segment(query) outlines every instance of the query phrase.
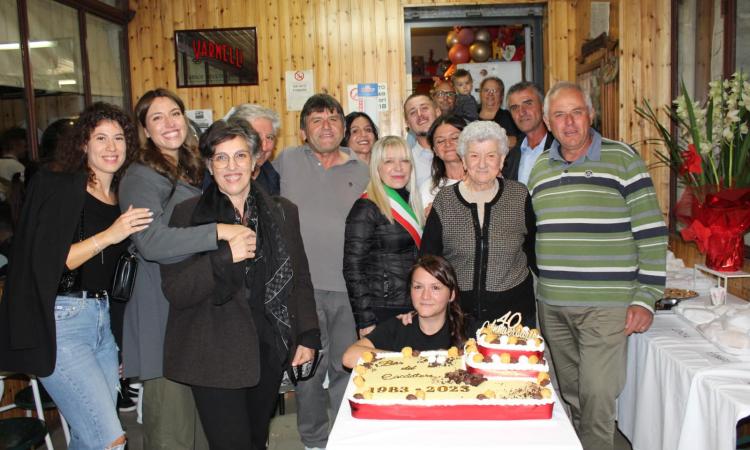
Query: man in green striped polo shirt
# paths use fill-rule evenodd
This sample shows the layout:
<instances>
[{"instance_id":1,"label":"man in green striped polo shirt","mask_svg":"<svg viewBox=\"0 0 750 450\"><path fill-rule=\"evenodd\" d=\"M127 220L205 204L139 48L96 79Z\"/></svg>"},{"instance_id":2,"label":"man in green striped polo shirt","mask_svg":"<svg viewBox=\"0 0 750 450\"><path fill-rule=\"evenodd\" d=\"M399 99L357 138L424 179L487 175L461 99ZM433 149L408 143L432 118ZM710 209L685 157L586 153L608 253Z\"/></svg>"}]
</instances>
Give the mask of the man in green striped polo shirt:
<instances>
[{"instance_id":1,"label":"man in green striped polo shirt","mask_svg":"<svg viewBox=\"0 0 750 450\"><path fill-rule=\"evenodd\" d=\"M615 428L615 401L625 382L626 346L628 335L645 331L652 325L654 302L662 296L664 286L667 232L648 171L638 154L624 143L604 138L591 127L594 116L590 98L575 84L561 81L548 92L544 104L544 121L556 139L555 143L537 159L528 182L537 221L536 253L539 270L538 292L540 325L550 349L562 397L570 407L573 424L585 450L612 450Z\"/></svg>"}]
</instances>

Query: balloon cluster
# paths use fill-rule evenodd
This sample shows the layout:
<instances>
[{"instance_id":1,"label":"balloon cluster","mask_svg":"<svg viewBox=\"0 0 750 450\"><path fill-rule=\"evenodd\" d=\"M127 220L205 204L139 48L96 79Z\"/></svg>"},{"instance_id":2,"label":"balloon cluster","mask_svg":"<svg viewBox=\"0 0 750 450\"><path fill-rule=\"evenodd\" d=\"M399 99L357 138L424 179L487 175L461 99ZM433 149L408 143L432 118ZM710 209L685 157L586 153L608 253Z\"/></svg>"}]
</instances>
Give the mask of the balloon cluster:
<instances>
[{"instance_id":1,"label":"balloon cluster","mask_svg":"<svg viewBox=\"0 0 750 450\"><path fill-rule=\"evenodd\" d=\"M504 49L511 44L519 44L522 50L523 40L522 29L500 27L478 28L469 28L455 27L446 35L446 46L448 50L448 58L452 63L442 75L446 78L450 77L457 68L458 64L473 62L479 63L488 61L493 55L493 40L496 46L500 46ZM514 53L509 58L505 56L497 59L517 60L522 59L523 55L515 50L517 46L513 46Z\"/></svg>"}]
</instances>

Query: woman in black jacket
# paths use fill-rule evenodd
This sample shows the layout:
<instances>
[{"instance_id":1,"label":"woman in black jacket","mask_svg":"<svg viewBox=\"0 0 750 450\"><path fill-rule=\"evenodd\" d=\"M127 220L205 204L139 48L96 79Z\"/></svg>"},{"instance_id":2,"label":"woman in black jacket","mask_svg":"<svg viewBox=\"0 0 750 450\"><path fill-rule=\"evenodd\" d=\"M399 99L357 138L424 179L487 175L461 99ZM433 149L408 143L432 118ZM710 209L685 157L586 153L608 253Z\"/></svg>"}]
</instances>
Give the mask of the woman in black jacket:
<instances>
[{"instance_id":1,"label":"woman in black jacket","mask_svg":"<svg viewBox=\"0 0 750 450\"><path fill-rule=\"evenodd\" d=\"M117 349L110 325L110 307L108 294L118 258L127 248L125 240L133 233L146 229L153 220L149 209L128 207L121 213L118 205L117 186L124 170L138 149L135 127L127 113L117 106L96 102L83 111L57 152L55 166L58 172L40 170L31 182L12 249L7 281L0 309L0 369L37 375L70 425L71 437L69 449L123 449L126 439L117 415L116 400L119 383Z\"/></svg>"},{"instance_id":2,"label":"woman in black jacket","mask_svg":"<svg viewBox=\"0 0 750 450\"><path fill-rule=\"evenodd\" d=\"M424 221L420 197L416 189L416 178L411 154L403 138L388 135L373 146L370 164L370 181L364 194L354 204L346 220L343 272L360 337L364 337L375 328L378 322L412 309L407 286L407 277L410 269L416 260Z\"/></svg>"},{"instance_id":3,"label":"woman in black jacket","mask_svg":"<svg viewBox=\"0 0 750 450\"><path fill-rule=\"evenodd\" d=\"M198 253L178 263L161 265L163 291L170 305L164 347L164 373L166 377L190 386L211 449L266 449L268 430L284 368L301 365L313 359L315 349L320 349L320 337L308 265L300 233L297 209L291 202L280 197L272 197L251 184L251 176L260 151L260 138L244 120L216 121L200 138L200 148L215 181L199 196L176 205L170 220L170 227L198 226L206 223L241 224L253 230L251 240L242 236L219 242L217 250Z\"/></svg>"}]
</instances>

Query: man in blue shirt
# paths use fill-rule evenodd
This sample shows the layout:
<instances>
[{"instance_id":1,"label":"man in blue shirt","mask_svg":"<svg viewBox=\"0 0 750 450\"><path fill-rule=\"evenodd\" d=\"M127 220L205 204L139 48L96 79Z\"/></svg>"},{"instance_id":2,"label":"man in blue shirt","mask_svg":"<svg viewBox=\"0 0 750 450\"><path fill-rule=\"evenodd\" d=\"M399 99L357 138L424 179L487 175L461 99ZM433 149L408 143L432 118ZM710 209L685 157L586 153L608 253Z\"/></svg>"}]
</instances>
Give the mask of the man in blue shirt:
<instances>
[{"instance_id":1,"label":"man in blue shirt","mask_svg":"<svg viewBox=\"0 0 750 450\"><path fill-rule=\"evenodd\" d=\"M507 103L512 117L517 127L525 134L525 138L510 150L506 157L502 173L504 178L514 180L527 184L528 179L535 162L538 157L545 149L549 148L554 140L554 136L548 131L543 120L542 108L543 104L543 95L537 86L525 80L514 85L508 91Z\"/></svg>"}]
</instances>

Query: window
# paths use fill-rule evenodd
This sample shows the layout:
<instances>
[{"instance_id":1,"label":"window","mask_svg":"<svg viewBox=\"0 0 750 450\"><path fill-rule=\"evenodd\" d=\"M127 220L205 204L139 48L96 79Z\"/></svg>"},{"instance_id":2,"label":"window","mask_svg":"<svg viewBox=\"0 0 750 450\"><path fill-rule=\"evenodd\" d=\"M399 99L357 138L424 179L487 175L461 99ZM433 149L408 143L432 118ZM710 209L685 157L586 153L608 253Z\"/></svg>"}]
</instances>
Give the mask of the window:
<instances>
[{"instance_id":1,"label":"window","mask_svg":"<svg viewBox=\"0 0 750 450\"><path fill-rule=\"evenodd\" d=\"M38 142L47 126L61 119L77 116L84 107L96 101L105 101L130 109L126 39L126 27L128 19L127 2L120 0L0 0L0 134L9 129L21 128L27 131L27 147L31 156L38 156Z\"/></svg>"}]
</instances>

